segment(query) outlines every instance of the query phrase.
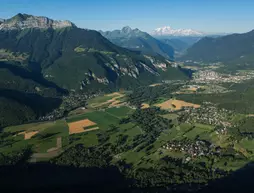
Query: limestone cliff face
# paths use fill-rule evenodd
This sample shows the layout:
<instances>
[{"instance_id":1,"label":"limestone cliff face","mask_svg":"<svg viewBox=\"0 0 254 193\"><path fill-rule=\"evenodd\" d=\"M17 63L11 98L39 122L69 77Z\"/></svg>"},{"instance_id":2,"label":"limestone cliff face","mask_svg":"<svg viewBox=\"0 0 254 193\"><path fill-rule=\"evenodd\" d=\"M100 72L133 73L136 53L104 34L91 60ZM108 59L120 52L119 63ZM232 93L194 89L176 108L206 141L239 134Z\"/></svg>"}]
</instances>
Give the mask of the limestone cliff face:
<instances>
[{"instance_id":1,"label":"limestone cliff face","mask_svg":"<svg viewBox=\"0 0 254 193\"><path fill-rule=\"evenodd\" d=\"M56 29L68 27L76 27L74 24L69 21L58 21L50 19L46 17L39 16L35 16L24 14L17 14L17 15L9 19L3 20L0 19L0 30L19 30L31 28L35 28L44 29L51 28Z\"/></svg>"}]
</instances>

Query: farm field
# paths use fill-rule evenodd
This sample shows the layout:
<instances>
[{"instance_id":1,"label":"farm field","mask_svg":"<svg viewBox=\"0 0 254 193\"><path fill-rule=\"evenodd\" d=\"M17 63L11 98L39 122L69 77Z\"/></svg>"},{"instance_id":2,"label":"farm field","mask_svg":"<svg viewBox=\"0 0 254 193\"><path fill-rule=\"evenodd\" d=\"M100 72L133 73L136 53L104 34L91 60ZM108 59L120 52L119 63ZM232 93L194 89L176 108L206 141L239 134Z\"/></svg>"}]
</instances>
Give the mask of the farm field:
<instances>
[{"instance_id":1,"label":"farm field","mask_svg":"<svg viewBox=\"0 0 254 193\"><path fill-rule=\"evenodd\" d=\"M76 144L83 144L88 147L94 146L98 144L98 139L97 135L102 129L104 133L111 125L118 125L120 119L125 117L132 113L133 109L125 106L120 107L111 107L104 110L90 110L83 114L79 115L73 115L65 119L67 120L59 120L52 122L34 123L10 127L5 128L4 132L11 135L7 138L11 140L16 140L11 146L13 150L18 151L32 145L32 147L34 154L31 159L31 162L42 161L47 161L52 158L59 155L59 152L62 152L72 146ZM5 146L4 148L0 148L0 152L7 152L11 151L10 146ZM129 125L121 125L122 131L134 126L134 125L127 126ZM57 142L61 137L61 147L57 147ZM132 131L125 131L131 135ZM72 134L75 134L75 136L71 137Z\"/></svg>"},{"instance_id":2,"label":"farm field","mask_svg":"<svg viewBox=\"0 0 254 193\"><path fill-rule=\"evenodd\" d=\"M146 103L142 103L141 106L142 109L145 109L150 107L150 105Z\"/></svg>"},{"instance_id":3,"label":"farm field","mask_svg":"<svg viewBox=\"0 0 254 193\"><path fill-rule=\"evenodd\" d=\"M176 167L180 164L187 164L191 170L186 169L188 173L197 168L202 168L205 163L205 168L219 169L225 171L237 170L247 164L249 160L254 160L253 140L247 137L236 139L233 132L230 131L223 133L220 126L207 123L206 119L202 120L205 111L197 115L199 119L185 119L193 111L204 108L203 105L186 102L182 100L178 100L173 97L168 98L162 97L157 98L155 103L149 103L142 102L135 109L135 105L129 105L128 96L122 93L114 93L94 98L89 100L87 108L75 110L63 119L49 122L35 123L4 128L4 134L9 136L5 138L6 142L2 145L0 143L0 153L5 155L21 151L29 147L32 151L29 162L33 163L44 162L52 162L58 164L72 164L79 167L104 167L110 165L121 167L125 166L130 168L129 172L147 171L152 170L159 173L166 168L170 170L165 162L168 158L171 164L170 167ZM248 116L242 115L230 115L236 125ZM182 107L189 107L187 110ZM104 165L106 160L108 165ZM195 168L190 167L195 164ZM160 86L154 86L155 89Z\"/></svg>"},{"instance_id":4,"label":"farm field","mask_svg":"<svg viewBox=\"0 0 254 193\"><path fill-rule=\"evenodd\" d=\"M93 111L95 112L84 113L86 114L75 116L73 116L66 119L67 123L77 122L78 121L82 120L87 119L97 124L98 127L102 129L106 129L109 125L118 123L119 119L119 118L108 113L104 111Z\"/></svg>"},{"instance_id":5,"label":"farm field","mask_svg":"<svg viewBox=\"0 0 254 193\"><path fill-rule=\"evenodd\" d=\"M200 106L201 105L186 102L181 100L170 99L170 100L163 102L159 104L154 105L158 107L159 107L164 110L180 110L184 107L188 107L199 108Z\"/></svg>"},{"instance_id":6,"label":"farm field","mask_svg":"<svg viewBox=\"0 0 254 193\"><path fill-rule=\"evenodd\" d=\"M58 155L59 150L69 144L66 139L68 136L68 126L64 120L57 120L59 121L40 123L34 123L23 125L5 128L4 132L9 134L9 140L14 140L14 143L11 144L11 148L7 146L0 148L0 152L5 152L14 151L19 151L30 146L33 152L36 156L32 155L33 159L30 161L35 162L35 156L37 161L42 160L39 158L49 158L47 159L55 157L52 155ZM50 153L54 151L56 153Z\"/></svg>"},{"instance_id":7,"label":"farm field","mask_svg":"<svg viewBox=\"0 0 254 193\"><path fill-rule=\"evenodd\" d=\"M21 132L17 134L20 135L24 135L24 139L26 140L30 139L40 131L31 131L29 132Z\"/></svg>"},{"instance_id":8,"label":"farm field","mask_svg":"<svg viewBox=\"0 0 254 193\"><path fill-rule=\"evenodd\" d=\"M105 112L111 115L116 117L121 118L128 116L129 113L130 115L133 111L134 110L129 108L129 107L124 106L122 107L112 107L105 110Z\"/></svg>"},{"instance_id":9,"label":"farm field","mask_svg":"<svg viewBox=\"0 0 254 193\"><path fill-rule=\"evenodd\" d=\"M69 134L73 134L85 132L87 127L94 126L97 124L93 122L88 119L83 119L85 120L82 120L74 122L68 123L69 130Z\"/></svg>"},{"instance_id":10,"label":"farm field","mask_svg":"<svg viewBox=\"0 0 254 193\"><path fill-rule=\"evenodd\" d=\"M109 94L102 96L97 97L88 101L88 107L94 109L112 107L116 107L123 106L123 104L125 100L125 95L124 93L116 92L115 93Z\"/></svg>"}]
</instances>

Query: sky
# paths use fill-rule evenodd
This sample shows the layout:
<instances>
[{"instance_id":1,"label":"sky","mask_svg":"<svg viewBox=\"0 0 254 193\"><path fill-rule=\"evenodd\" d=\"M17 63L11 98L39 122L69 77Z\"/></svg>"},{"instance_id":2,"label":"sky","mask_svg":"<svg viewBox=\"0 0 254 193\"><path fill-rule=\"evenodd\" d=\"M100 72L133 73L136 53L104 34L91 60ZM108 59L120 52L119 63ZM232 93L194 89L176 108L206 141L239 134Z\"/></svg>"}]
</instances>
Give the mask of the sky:
<instances>
[{"instance_id":1,"label":"sky","mask_svg":"<svg viewBox=\"0 0 254 193\"><path fill-rule=\"evenodd\" d=\"M192 29L207 33L240 33L247 32L254 29L254 0L0 0L0 18L9 18L19 13L25 13L40 16L46 16L53 19L62 20L69 20L76 24L78 27L99 30L110 30L119 29L125 26L129 26L135 28L148 32L152 32L156 28L166 26L170 26L175 29Z\"/></svg>"}]
</instances>

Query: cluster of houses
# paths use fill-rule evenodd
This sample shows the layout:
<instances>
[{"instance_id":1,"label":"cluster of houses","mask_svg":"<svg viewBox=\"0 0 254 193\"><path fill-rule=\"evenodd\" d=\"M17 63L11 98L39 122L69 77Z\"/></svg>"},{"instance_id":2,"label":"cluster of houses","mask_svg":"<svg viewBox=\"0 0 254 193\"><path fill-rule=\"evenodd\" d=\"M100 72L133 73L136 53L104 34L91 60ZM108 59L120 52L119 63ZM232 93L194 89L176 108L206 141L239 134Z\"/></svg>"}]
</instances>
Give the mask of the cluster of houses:
<instances>
[{"instance_id":1,"label":"cluster of houses","mask_svg":"<svg viewBox=\"0 0 254 193\"><path fill-rule=\"evenodd\" d=\"M221 76L217 73L213 71L209 70L205 70L203 71L198 71L198 72L194 74L193 78L194 78L196 82L200 82L209 81L217 80L221 78Z\"/></svg>"},{"instance_id":2,"label":"cluster of houses","mask_svg":"<svg viewBox=\"0 0 254 193\"><path fill-rule=\"evenodd\" d=\"M224 109L220 109L209 103L209 106L207 103L203 103L205 104L201 105L201 108L192 108L186 109L183 113L182 111L182 116L185 122L188 123L200 123L218 126L222 126L224 128L230 127L232 123L228 122L228 117L232 112L228 110Z\"/></svg>"},{"instance_id":3,"label":"cluster of houses","mask_svg":"<svg viewBox=\"0 0 254 193\"><path fill-rule=\"evenodd\" d=\"M252 71L240 72L233 75L229 74L221 74L211 70L202 70L197 72L196 72L193 77L193 81L197 83L218 83L224 82L225 83L239 83L243 81L253 79L254 77L254 71Z\"/></svg>"},{"instance_id":4,"label":"cluster of houses","mask_svg":"<svg viewBox=\"0 0 254 193\"><path fill-rule=\"evenodd\" d=\"M228 132L228 130L225 126L224 128L220 128L216 129L215 133L219 135L226 135Z\"/></svg>"},{"instance_id":5,"label":"cluster of houses","mask_svg":"<svg viewBox=\"0 0 254 193\"><path fill-rule=\"evenodd\" d=\"M207 144L209 143L202 141L198 140L194 142L180 141L173 141L168 143L163 146L163 148L168 150L170 151L181 152L190 155L191 157L202 156L207 155L210 151L210 144Z\"/></svg>"},{"instance_id":6,"label":"cluster of houses","mask_svg":"<svg viewBox=\"0 0 254 193\"><path fill-rule=\"evenodd\" d=\"M180 152L186 154L192 158L194 158L200 156L205 156L218 154L221 152L221 148L220 147L216 147L212 144L208 143L210 142L198 140L193 142L184 140L185 141L173 141L166 143L168 144L163 145L163 148L169 151L176 152Z\"/></svg>"},{"instance_id":7,"label":"cluster of houses","mask_svg":"<svg viewBox=\"0 0 254 193\"><path fill-rule=\"evenodd\" d=\"M79 93L81 94L74 93L76 94L71 94L67 96L63 96L62 101L63 99L63 101L60 107L56 109L52 112L44 116L42 116L38 119L41 121L48 121L55 120L64 116L64 113L75 109L79 107L81 107L85 108L86 104L86 101L91 98L98 96L100 94L93 94L87 95L89 94L85 94Z\"/></svg>"}]
</instances>

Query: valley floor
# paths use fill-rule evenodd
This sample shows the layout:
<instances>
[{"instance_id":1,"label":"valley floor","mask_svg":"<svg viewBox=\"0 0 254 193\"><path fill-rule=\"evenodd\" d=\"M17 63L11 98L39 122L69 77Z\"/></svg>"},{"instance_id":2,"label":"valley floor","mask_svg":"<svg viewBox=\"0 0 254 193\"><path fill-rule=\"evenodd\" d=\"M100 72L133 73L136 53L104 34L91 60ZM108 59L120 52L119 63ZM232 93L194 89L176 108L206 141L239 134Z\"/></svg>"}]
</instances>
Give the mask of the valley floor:
<instances>
[{"instance_id":1,"label":"valley floor","mask_svg":"<svg viewBox=\"0 0 254 193\"><path fill-rule=\"evenodd\" d=\"M206 184L212 180L225 177L238 170L254 160L254 147L253 128L254 118L250 115L254 114L254 103L249 101L254 91L250 80L244 83L246 89L241 98L237 96L242 83L228 84L223 83L213 84L212 88L209 83L183 82L172 84L156 84L146 87L142 87L130 92L117 92L110 94L98 96L88 100L88 105L71 111L68 116L60 120L6 127L1 134L0 155L2 165L10 165L17 164L27 156L28 163L48 163L63 166L73 166L79 168L96 168L116 167L126 179L135 179L130 185L134 187L151 187L158 186L162 187L177 184ZM248 103L248 108L244 109L241 105L246 105L242 98ZM232 95L233 91L237 94Z\"/></svg>"}]
</instances>

